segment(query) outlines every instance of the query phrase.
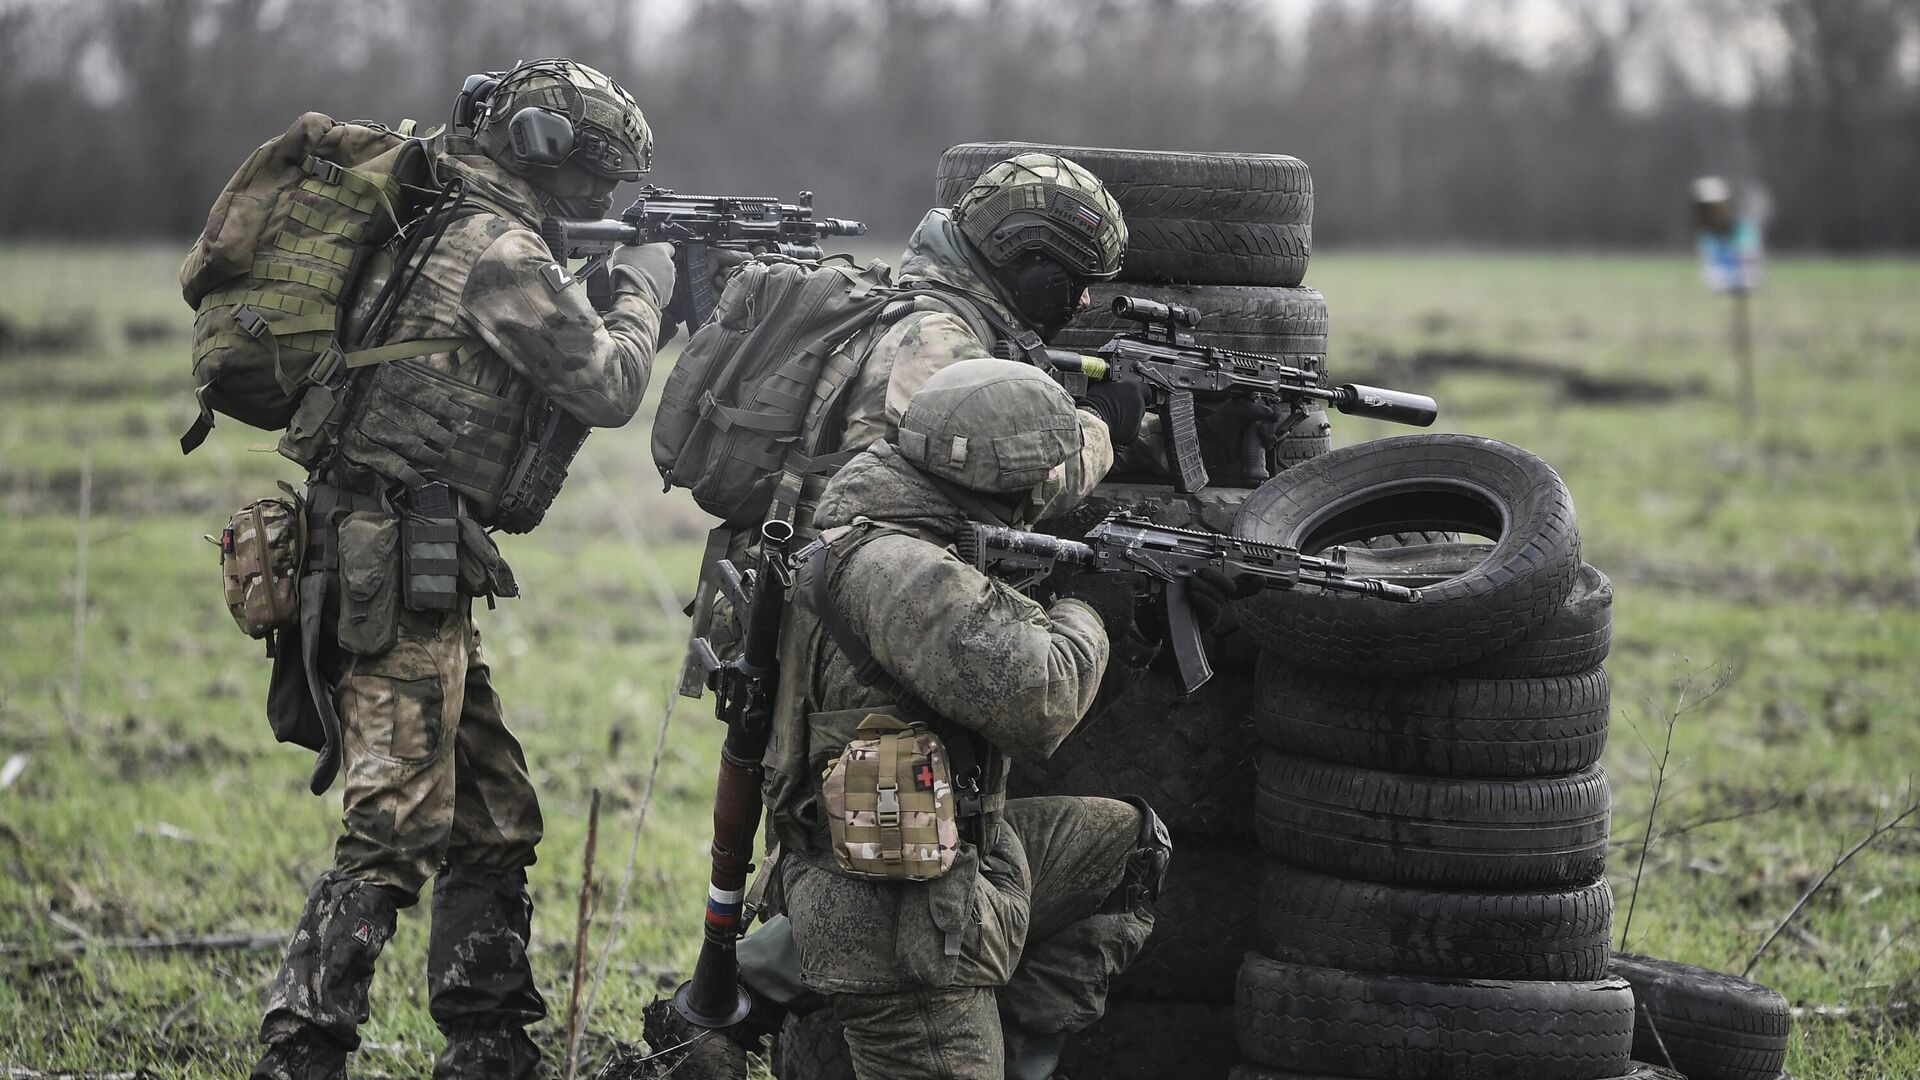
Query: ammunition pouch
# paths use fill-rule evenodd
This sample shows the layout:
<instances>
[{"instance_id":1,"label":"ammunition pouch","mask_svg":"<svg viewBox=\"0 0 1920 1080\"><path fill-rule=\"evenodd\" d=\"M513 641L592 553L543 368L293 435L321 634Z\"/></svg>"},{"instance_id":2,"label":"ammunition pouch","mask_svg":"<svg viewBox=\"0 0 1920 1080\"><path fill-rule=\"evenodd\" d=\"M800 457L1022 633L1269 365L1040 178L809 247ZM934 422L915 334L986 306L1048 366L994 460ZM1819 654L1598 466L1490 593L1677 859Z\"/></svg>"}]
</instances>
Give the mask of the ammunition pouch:
<instances>
[{"instance_id":1,"label":"ammunition pouch","mask_svg":"<svg viewBox=\"0 0 1920 1080\"><path fill-rule=\"evenodd\" d=\"M522 445L503 486L491 523L503 531L516 534L529 532L539 524L563 485L571 462L583 445L590 427L559 406L549 403L539 431Z\"/></svg>"},{"instance_id":2,"label":"ammunition pouch","mask_svg":"<svg viewBox=\"0 0 1920 1080\"><path fill-rule=\"evenodd\" d=\"M400 520L386 513L361 511L347 514L336 529L340 564L339 575L341 588L338 604L336 639L342 650L359 655L378 655L393 647L397 637L400 591Z\"/></svg>"},{"instance_id":3,"label":"ammunition pouch","mask_svg":"<svg viewBox=\"0 0 1920 1080\"><path fill-rule=\"evenodd\" d=\"M821 778L821 802L831 839L831 850L840 869L852 877L893 881L926 881L941 877L954 863L960 843L952 778L945 747L939 737L921 725L907 723L885 710L865 710L856 732Z\"/></svg>"}]
</instances>

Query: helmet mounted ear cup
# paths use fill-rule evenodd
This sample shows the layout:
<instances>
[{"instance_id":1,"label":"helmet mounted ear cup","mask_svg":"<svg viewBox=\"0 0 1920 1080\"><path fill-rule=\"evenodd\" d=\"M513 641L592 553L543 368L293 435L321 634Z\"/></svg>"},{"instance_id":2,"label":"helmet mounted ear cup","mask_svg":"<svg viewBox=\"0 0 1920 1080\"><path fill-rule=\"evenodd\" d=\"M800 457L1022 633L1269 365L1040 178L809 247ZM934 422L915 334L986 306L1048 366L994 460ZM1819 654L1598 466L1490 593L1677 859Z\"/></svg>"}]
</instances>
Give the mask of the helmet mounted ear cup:
<instances>
[{"instance_id":1,"label":"helmet mounted ear cup","mask_svg":"<svg viewBox=\"0 0 1920 1080\"><path fill-rule=\"evenodd\" d=\"M1058 262L1039 252L1031 252L1008 268L1007 277L1008 290L1020 314L1032 324L1043 327L1055 327L1065 325L1076 313L1083 284Z\"/></svg>"},{"instance_id":2,"label":"helmet mounted ear cup","mask_svg":"<svg viewBox=\"0 0 1920 1080\"><path fill-rule=\"evenodd\" d=\"M456 98L450 127L471 132L475 128L487 99L500 83L502 72L483 72L468 76Z\"/></svg>"},{"instance_id":3,"label":"helmet mounted ear cup","mask_svg":"<svg viewBox=\"0 0 1920 1080\"><path fill-rule=\"evenodd\" d=\"M570 119L564 115L541 107L529 106L517 110L507 123L513 156L521 167L541 168L558 168L572 153L576 142L574 127Z\"/></svg>"}]
</instances>

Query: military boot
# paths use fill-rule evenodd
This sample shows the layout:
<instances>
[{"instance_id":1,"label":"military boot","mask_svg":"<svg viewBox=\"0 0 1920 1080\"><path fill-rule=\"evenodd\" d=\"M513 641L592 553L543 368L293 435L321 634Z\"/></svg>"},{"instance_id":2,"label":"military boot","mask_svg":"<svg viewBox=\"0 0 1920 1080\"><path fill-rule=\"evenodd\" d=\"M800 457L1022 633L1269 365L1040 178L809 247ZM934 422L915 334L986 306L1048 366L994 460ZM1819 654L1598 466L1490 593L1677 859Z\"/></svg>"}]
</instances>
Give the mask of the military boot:
<instances>
[{"instance_id":1,"label":"military boot","mask_svg":"<svg viewBox=\"0 0 1920 1080\"><path fill-rule=\"evenodd\" d=\"M1055 1072L1066 1041L1065 1033L1041 1034L1028 1030L1002 1015L1002 1031L1005 1048L1005 1080L1065 1080Z\"/></svg>"},{"instance_id":2,"label":"military boot","mask_svg":"<svg viewBox=\"0 0 1920 1080\"><path fill-rule=\"evenodd\" d=\"M524 871L501 871L457 863L441 870L434 885L428 961L430 1012L445 1037L445 1047L434 1063L435 1080L481 1077L519 1080L537 1075L541 1052L523 1029L547 1017L546 1004L536 988L528 956L531 908Z\"/></svg>"},{"instance_id":3,"label":"military boot","mask_svg":"<svg viewBox=\"0 0 1920 1080\"><path fill-rule=\"evenodd\" d=\"M345 1076L346 1054L360 1044L356 1028L369 1018L368 993L378 955L394 931L399 899L382 887L349 879L329 870L312 888L282 965L269 987L260 1040L269 1047L250 1074L257 1080L334 1080Z\"/></svg>"}]
</instances>

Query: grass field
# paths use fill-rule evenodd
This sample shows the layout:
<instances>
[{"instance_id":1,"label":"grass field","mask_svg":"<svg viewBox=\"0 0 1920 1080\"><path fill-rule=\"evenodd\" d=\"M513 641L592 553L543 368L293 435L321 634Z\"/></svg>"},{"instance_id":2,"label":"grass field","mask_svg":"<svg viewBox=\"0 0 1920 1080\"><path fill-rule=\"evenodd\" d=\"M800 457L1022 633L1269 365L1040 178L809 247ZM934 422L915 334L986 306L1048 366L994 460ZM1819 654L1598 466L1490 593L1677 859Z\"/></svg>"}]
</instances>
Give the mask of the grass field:
<instances>
[{"instance_id":1,"label":"grass field","mask_svg":"<svg viewBox=\"0 0 1920 1080\"><path fill-rule=\"evenodd\" d=\"M1723 302L1703 294L1683 258L1324 253L1309 276L1333 307L1335 375L1378 374L1442 400L1442 429L1497 435L1541 453L1567 478L1578 503L1586 556L1616 582L1615 733L1605 758L1616 796L1614 880L1625 921L1655 770L1669 715L1678 712L1663 799L1633 911L1630 948L1735 971L1834 857L1914 798L1920 736L1920 261L1779 260L1757 304L1759 398L1751 421L1734 402ZM0 442L0 1064L16 1070L238 1076L250 1060L260 993L279 956L274 948L165 953L118 948L112 939L286 931L330 854L339 798L306 795L307 755L273 744L260 714L267 666L221 611L214 550L200 537L294 469L258 444L272 438L228 422L190 459L173 442L192 414L172 250L117 251L0 246ZM597 948L604 941L681 638L659 590L687 590L704 522L684 493L659 494L642 421L594 439L548 526L505 544L526 595L480 616L502 691L542 792L549 832L534 872L538 973L557 1014L563 1006L590 791L603 791ZM1920 832L1888 833L1838 873L1753 970L1801 1007L1789 1067L1802 1078L1920 1076L1920 955ZM707 803L719 731L703 705L674 714L620 936L590 1024L593 1053L640 1040L639 1007L691 961L702 894ZM438 1045L424 996L425 910L410 910L383 961L360 1073L423 1076ZM67 324L86 328L77 341L25 340ZM1341 443L1391 433L1337 421Z\"/></svg>"}]
</instances>

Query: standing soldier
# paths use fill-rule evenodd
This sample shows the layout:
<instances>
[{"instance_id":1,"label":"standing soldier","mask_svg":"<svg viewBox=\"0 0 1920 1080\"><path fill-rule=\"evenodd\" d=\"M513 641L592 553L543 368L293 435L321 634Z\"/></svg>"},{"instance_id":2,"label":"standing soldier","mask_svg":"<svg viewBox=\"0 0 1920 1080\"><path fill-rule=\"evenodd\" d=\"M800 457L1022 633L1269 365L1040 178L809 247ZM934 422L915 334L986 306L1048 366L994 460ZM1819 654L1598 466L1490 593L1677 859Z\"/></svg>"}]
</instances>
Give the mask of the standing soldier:
<instances>
[{"instance_id":1,"label":"standing soldier","mask_svg":"<svg viewBox=\"0 0 1920 1080\"><path fill-rule=\"evenodd\" d=\"M513 493L518 520L506 521L504 497L546 416L564 414L581 425L618 426L631 419L642 398L674 277L667 244L622 249L612 258L613 302L603 317L543 242L537 228L546 216L602 217L618 181L636 179L650 167L652 135L635 100L606 75L566 59L524 63L496 79L475 76L461 98L465 122L436 149L437 174L465 181L466 200L401 294L383 339L394 344L444 338L445 349L361 371L344 422L310 477L308 575L301 631L311 703L330 732L315 787L344 772L343 826L333 866L314 885L267 998L257 1079L310 1080L344 1077L348 1052L357 1046L376 958L394 929L397 909L414 904L428 876L435 876L428 967L431 1013L447 1039L434 1076L532 1077L539 1053L523 1028L547 1015L527 960L531 905L524 876L542 833L542 819L521 748L506 726L470 612L473 597L517 594L488 528L529 529L556 492L565 469L535 469ZM360 319L392 271L375 266L361 290ZM277 674L273 709L307 708Z\"/></svg>"},{"instance_id":2,"label":"standing soldier","mask_svg":"<svg viewBox=\"0 0 1920 1080\"><path fill-rule=\"evenodd\" d=\"M913 395L892 438L875 443L838 473L825 490L814 522L825 531L795 580L791 618L782 633L782 680L765 767L769 820L783 848L779 881L805 985L829 998L862 1079L1050 1077L1065 1037L1102 1016L1107 982L1135 957L1153 925L1150 908L1171 852L1165 829L1144 802L1062 797L1005 800L1008 760L1046 758L1088 713L1110 660L1111 646L1133 627L1133 586L1118 575L1079 575L1066 585L1067 596L1045 608L954 555L953 546L973 522L1023 526L1039 504L1034 493L1081 453L1084 428L1067 393L1031 365L971 358L942 368Z\"/></svg>"}]
</instances>

